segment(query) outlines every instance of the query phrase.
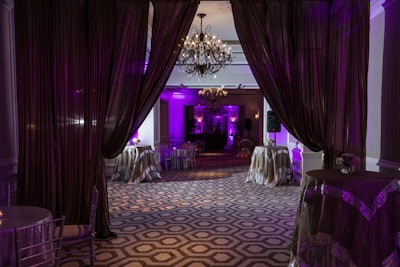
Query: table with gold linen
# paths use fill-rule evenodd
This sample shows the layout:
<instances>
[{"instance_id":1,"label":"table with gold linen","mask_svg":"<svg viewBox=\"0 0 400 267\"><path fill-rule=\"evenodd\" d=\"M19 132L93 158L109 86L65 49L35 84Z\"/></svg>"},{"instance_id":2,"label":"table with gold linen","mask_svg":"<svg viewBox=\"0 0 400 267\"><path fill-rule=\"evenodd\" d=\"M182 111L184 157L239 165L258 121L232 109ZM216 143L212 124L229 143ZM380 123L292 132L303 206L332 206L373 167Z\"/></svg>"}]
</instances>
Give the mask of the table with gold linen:
<instances>
[{"instance_id":1,"label":"table with gold linen","mask_svg":"<svg viewBox=\"0 0 400 267\"><path fill-rule=\"evenodd\" d=\"M153 181L162 177L157 167L154 156L154 152L151 146L127 146L119 156L117 157L114 168L114 173L111 178L111 180L119 179L126 182L131 183L138 183L144 181Z\"/></svg>"},{"instance_id":2,"label":"table with gold linen","mask_svg":"<svg viewBox=\"0 0 400 267\"><path fill-rule=\"evenodd\" d=\"M292 169L291 162L288 149L286 146L256 146L253 151L251 159L250 167L246 178L246 182L252 182L270 187L289 183L292 179Z\"/></svg>"},{"instance_id":3,"label":"table with gold linen","mask_svg":"<svg viewBox=\"0 0 400 267\"><path fill-rule=\"evenodd\" d=\"M0 266L17 266L16 259L16 249L15 245L16 243L15 228L19 227L28 226L37 223L43 223L49 221L53 219L52 215L50 211L44 208L32 206L1 206L0 211L4 214L0 219Z\"/></svg>"},{"instance_id":4,"label":"table with gold linen","mask_svg":"<svg viewBox=\"0 0 400 267\"><path fill-rule=\"evenodd\" d=\"M292 256L289 266L330 266L375 267L379 266L392 267L400 266L399 257L400 235L400 191L398 180L388 174L366 171L357 171L350 175L343 174L337 169L307 171L301 182L301 188L302 192L298 210L292 244Z\"/></svg>"}]
</instances>

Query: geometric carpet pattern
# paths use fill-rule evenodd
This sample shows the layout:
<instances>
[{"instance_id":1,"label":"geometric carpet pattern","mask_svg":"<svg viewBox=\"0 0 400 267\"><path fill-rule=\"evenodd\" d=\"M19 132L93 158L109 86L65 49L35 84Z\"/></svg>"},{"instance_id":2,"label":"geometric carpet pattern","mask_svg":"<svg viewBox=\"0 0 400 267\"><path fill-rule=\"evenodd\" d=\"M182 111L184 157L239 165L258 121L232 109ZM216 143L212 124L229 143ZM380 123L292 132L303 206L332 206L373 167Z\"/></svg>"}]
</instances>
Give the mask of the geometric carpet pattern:
<instances>
[{"instance_id":1,"label":"geometric carpet pattern","mask_svg":"<svg viewBox=\"0 0 400 267\"><path fill-rule=\"evenodd\" d=\"M287 266L290 258L290 249L296 213L299 201L300 190L298 186L285 185L268 188L264 186L245 182L248 165L242 165L216 169L210 172L230 174L225 177L213 179L195 177L189 178L190 171L175 171L175 174L163 172L160 182L145 182L137 184L129 184L118 181L108 181L111 230L117 233L117 237L105 239L96 239L96 266L123 266L140 267L151 266L158 267L169 266L173 267L240 266L266 267ZM88 260L63 264L62 266L84 266L90 262ZM171 176L183 178L167 180ZM207 170L200 168L198 172Z\"/></svg>"}]
</instances>

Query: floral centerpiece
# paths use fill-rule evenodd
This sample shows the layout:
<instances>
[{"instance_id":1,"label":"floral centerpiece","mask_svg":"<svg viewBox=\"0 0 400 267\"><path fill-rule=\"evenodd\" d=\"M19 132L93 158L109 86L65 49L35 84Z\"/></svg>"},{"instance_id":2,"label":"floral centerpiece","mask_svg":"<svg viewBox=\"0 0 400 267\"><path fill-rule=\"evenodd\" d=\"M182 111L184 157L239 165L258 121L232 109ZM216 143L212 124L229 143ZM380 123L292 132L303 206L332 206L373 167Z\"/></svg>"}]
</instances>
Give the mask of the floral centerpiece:
<instances>
[{"instance_id":1,"label":"floral centerpiece","mask_svg":"<svg viewBox=\"0 0 400 267\"><path fill-rule=\"evenodd\" d=\"M141 140L135 137L135 138L132 139L131 142L133 145L137 145Z\"/></svg>"},{"instance_id":2,"label":"floral centerpiece","mask_svg":"<svg viewBox=\"0 0 400 267\"><path fill-rule=\"evenodd\" d=\"M359 164L359 158L355 155L352 153L339 153L339 154L336 159L336 163L340 168L343 174L350 174L352 173L358 168Z\"/></svg>"},{"instance_id":3,"label":"floral centerpiece","mask_svg":"<svg viewBox=\"0 0 400 267\"><path fill-rule=\"evenodd\" d=\"M268 139L268 141L267 145L269 146L273 146L275 144L275 140L273 139Z\"/></svg>"}]
</instances>

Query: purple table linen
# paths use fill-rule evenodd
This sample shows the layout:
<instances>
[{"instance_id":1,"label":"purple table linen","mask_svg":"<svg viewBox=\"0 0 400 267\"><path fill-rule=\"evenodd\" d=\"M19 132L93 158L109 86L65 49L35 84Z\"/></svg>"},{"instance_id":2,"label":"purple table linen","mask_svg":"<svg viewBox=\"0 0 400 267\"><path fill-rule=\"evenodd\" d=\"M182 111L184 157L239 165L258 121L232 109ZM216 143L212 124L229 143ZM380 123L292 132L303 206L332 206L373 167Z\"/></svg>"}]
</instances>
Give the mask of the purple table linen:
<instances>
[{"instance_id":1,"label":"purple table linen","mask_svg":"<svg viewBox=\"0 0 400 267\"><path fill-rule=\"evenodd\" d=\"M0 220L0 266L4 267L9 266L17 266L16 262L15 233L15 228L18 227L27 226L33 224L37 222L39 223L44 222L53 218L51 212L48 210L40 207L28 206L4 206L0 208L1 212L2 210L3 216Z\"/></svg>"},{"instance_id":2,"label":"purple table linen","mask_svg":"<svg viewBox=\"0 0 400 267\"><path fill-rule=\"evenodd\" d=\"M398 249L400 233L400 189L397 179L390 178L387 174L365 171L359 171L350 175L342 174L338 169L308 171L301 183L302 189L302 195L297 216L292 245L292 255L291 266L357 266L361 267L394 266L399 266L399 260Z\"/></svg>"}]
</instances>

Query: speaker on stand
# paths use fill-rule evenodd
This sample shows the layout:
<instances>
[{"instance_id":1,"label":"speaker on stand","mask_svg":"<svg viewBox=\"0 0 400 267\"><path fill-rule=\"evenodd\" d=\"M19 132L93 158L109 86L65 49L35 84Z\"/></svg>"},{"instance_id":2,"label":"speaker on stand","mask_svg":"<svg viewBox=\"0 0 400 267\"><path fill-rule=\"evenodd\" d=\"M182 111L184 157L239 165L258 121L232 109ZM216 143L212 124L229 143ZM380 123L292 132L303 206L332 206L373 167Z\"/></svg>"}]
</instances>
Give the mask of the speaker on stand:
<instances>
[{"instance_id":1,"label":"speaker on stand","mask_svg":"<svg viewBox=\"0 0 400 267\"><path fill-rule=\"evenodd\" d=\"M267 111L267 132L270 133L274 133L274 137L275 143L276 145L276 132L280 132L281 130L281 123L279 119L275 114L273 111Z\"/></svg>"}]
</instances>

